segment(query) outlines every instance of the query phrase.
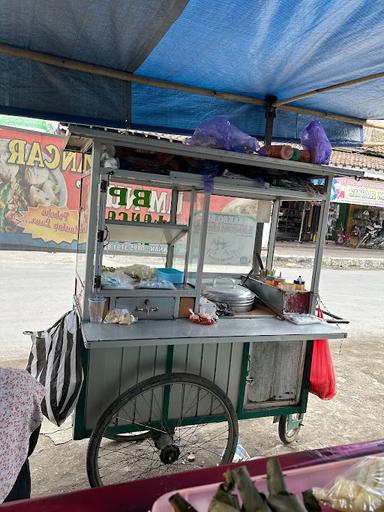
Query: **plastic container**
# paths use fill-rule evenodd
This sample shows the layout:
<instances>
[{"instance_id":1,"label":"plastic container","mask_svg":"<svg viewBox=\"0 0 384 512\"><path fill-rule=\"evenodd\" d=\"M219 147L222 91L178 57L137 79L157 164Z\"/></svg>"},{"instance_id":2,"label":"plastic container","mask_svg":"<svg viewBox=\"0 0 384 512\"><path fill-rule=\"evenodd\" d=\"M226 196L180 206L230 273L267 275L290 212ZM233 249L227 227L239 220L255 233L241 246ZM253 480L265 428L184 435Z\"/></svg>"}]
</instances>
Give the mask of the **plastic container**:
<instances>
[{"instance_id":1,"label":"plastic container","mask_svg":"<svg viewBox=\"0 0 384 512\"><path fill-rule=\"evenodd\" d=\"M107 299L102 296L97 296L88 299L89 303L90 322L97 323L102 323L105 315L105 308Z\"/></svg>"},{"instance_id":2,"label":"plastic container","mask_svg":"<svg viewBox=\"0 0 384 512\"><path fill-rule=\"evenodd\" d=\"M300 275L297 280L294 280L295 290L300 291L305 291L305 283Z\"/></svg>"},{"instance_id":3,"label":"plastic container","mask_svg":"<svg viewBox=\"0 0 384 512\"><path fill-rule=\"evenodd\" d=\"M287 160L291 159L294 153L292 147L288 145L274 145L270 146L268 151L270 157L283 159Z\"/></svg>"},{"instance_id":4,"label":"plastic container","mask_svg":"<svg viewBox=\"0 0 384 512\"><path fill-rule=\"evenodd\" d=\"M235 454L233 459L233 463L239 463L237 462L247 461L251 459L250 455L248 453L244 447L239 443L238 443L236 447L236 449Z\"/></svg>"},{"instance_id":5,"label":"plastic container","mask_svg":"<svg viewBox=\"0 0 384 512\"><path fill-rule=\"evenodd\" d=\"M157 268L156 271L157 278L160 280L164 280L170 282L174 284L182 284L184 281L184 273L176 269L172 268Z\"/></svg>"},{"instance_id":6,"label":"plastic container","mask_svg":"<svg viewBox=\"0 0 384 512\"><path fill-rule=\"evenodd\" d=\"M308 150L302 149L304 150L300 150L300 161L310 163L311 161L311 154L309 150Z\"/></svg>"},{"instance_id":7,"label":"plastic container","mask_svg":"<svg viewBox=\"0 0 384 512\"><path fill-rule=\"evenodd\" d=\"M216 304L210 301L204 297L200 297L199 309L199 313L206 315L215 316L216 314L217 309Z\"/></svg>"},{"instance_id":8,"label":"plastic container","mask_svg":"<svg viewBox=\"0 0 384 512\"><path fill-rule=\"evenodd\" d=\"M296 148L293 148L293 153L291 159L292 160L296 161L300 161L301 157L300 152L300 150Z\"/></svg>"},{"instance_id":9,"label":"plastic container","mask_svg":"<svg viewBox=\"0 0 384 512\"><path fill-rule=\"evenodd\" d=\"M359 460L355 458L347 460L321 464L319 465L284 471L285 479L289 492L293 493L299 496L306 490L315 487L325 487L335 478ZM169 502L169 497L178 492L198 511L206 511L218 487L221 482L216 482L218 483L176 490L163 495L152 506L152 512L174 512ZM251 480L256 484L258 491L268 494L267 487L266 475L254 477ZM187 463L184 470L188 470Z\"/></svg>"}]
</instances>

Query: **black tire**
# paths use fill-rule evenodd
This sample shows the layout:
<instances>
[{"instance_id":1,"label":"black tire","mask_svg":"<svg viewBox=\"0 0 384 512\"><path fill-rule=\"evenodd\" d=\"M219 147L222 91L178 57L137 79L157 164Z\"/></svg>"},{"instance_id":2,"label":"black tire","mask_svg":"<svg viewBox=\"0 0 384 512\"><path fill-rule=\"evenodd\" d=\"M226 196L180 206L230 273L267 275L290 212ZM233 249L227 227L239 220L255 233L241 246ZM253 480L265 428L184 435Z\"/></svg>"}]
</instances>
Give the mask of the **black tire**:
<instances>
[{"instance_id":1,"label":"black tire","mask_svg":"<svg viewBox=\"0 0 384 512\"><path fill-rule=\"evenodd\" d=\"M227 464L232 462L238 439L238 420L232 404L227 396L217 385L205 378L190 374L175 373L152 377L132 387L113 402L102 414L89 441L87 453L87 474L91 486L95 487L155 476L151 471L161 474L186 470L215 465L212 461L212 453L217 459L215 464ZM107 439L115 436L105 432L109 427L121 421L128 425L140 425L145 432L137 435L145 438L139 442L115 443ZM180 407L182 417L171 417L179 423L172 427L168 427L169 415L163 417L165 389L169 390L169 397L179 397L182 389L182 400L184 405ZM202 403L210 403L211 414L217 411L220 415L220 423L203 423L199 421L181 424L186 414L189 419ZM199 446L195 444L192 451L188 451L186 443L192 443L201 435L199 428L207 428L209 435L202 433L203 443ZM151 399L148 411L149 416L148 423L144 424L136 405L145 407ZM222 446L218 432L224 423L228 425ZM170 455L176 457L172 462L165 458L164 449L173 451ZM167 438L166 447L159 447L159 435ZM188 389L193 390L191 408L186 394ZM161 415L155 426L151 426L151 417L156 417L156 413ZM194 453L198 454L197 461L189 459ZM214 451L209 450L210 442L214 443ZM132 413L132 420L126 417ZM171 394L173 385L175 394ZM147 452L153 455L150 459ZM155 401L158 409L154 408ZM136 458L132 458L130 451ZM117 467L121 463L121 470ZM155 462L156 467L152 467Z\"/></svg>"},{"instance_id":2,"label":"black tire","mask_svg":"<svg viewBox=\"0 0 384 512\"><path fill-rule=\"evenodd\" d=\"M141 442L148 438L150 436L149 432L143 432L145 433L131 434L110 434L103 436L106 437L106 438L116 442Z\"/></svg>"},{"instance_id":3,"label":"black tire","mask_svg":"<svg viewBox=\"0 0 384 512\"><path fill-rule=\"evenodd\" d=\"M278 431L279 437L282 443L286 445L290 444L296 440L299 434L301 428L301 424L305 414L296 414L290 416L296 416L297 421L300 423L298 427L290 430L288 430L288 424L289 416L281 416L279 420Z\"/></svg>"},{"instance_id":4,"label":"black tire","mask_svg":"<svg viewBox=\"0 0 384 512\"><path fill-rule=\"evenodd\" d=\"M369 237L370 239L370 235L368 233L362 237L358 242L355 247L356 249L362 246L368 239Z\"/></svg>"}]
</instances>

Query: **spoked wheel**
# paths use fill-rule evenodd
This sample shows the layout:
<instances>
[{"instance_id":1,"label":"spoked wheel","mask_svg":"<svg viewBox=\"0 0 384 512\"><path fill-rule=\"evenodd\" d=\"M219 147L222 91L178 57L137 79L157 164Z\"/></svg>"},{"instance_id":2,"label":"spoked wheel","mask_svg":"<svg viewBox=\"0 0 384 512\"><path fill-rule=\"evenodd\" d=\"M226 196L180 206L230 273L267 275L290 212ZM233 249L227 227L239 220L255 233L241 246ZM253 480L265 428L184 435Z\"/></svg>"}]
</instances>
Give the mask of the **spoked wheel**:
<instances>
[{"instance_id":1,"label":"spoked wheel","mask_svg":"<svg viewBox=\"0 0 384 512\"><path fill-rule=\"evenodd\" d=\"M293 414L286 416L282 416L280 417L278 429L279 437L283 444L289 444L296 440L299 434L300 429L302 425L302 421L304 417L304 414Z\"/></svg>"},{"instance_id":2,"label":"spoked wheel","mask_svg":"<svg viewBox=\"0 0 384 512\"><path fill-rule=\"evenodd\" d=\"M134 386L112 403L100 418L90 439L87 455L87 471L90 484L94 487L135 480L222 464L230 463L234 455L238 438L238 424L236 414L229 399L219 387L207 379L189 374L177 373L153 377ZM117 443L125 436L131 442Z\"/></svg>"}]
</instances>

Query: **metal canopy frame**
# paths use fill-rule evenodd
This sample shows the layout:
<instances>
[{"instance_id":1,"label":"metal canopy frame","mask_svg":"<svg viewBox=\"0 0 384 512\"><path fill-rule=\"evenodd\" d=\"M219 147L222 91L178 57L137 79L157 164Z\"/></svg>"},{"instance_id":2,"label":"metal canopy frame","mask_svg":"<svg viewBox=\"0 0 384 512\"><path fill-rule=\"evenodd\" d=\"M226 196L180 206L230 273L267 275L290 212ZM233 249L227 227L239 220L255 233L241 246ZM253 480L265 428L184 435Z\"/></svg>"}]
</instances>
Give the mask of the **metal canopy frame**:
<instances>
[{"instance_id":1,"label":"metal canopy frame","mask_svg":"<svg viewBox=\"0 0 384 512\"><path fill-rule=\"evenodd\" d=\"M277 108L281 107L284 105L310 97L320 94L343 88L361 84L364 83L382 78L384 78L384 72L380 72L369 75L349 80L320 88L315 89L289 98L277 101L273 105Z\"/></svg>"},{"instance_id":2,"label":"metal canopy frame","mask_svg":"<svg viewBox=\"0 0 384 512\"><path fill-rule=\"evenodd\" d=\"M242 95L179 83L172 81L160 80L106 67L44 53L24 49L0 43L0 54L26 59L48 65L110 78L118 80L185 92L205 96L214 97L223 100L268 107L269 103L266 99L262 99L252 96ZM293 106L287 104L298 99L323 92L337 88L345 87L380 78L384 73L372 75L333 85L328 88L318 89L293 98L274 102L273 106L278 109L347 123L360 126L373 127L383 129L383 125L368 120L340 114Z\"/></svg>"}]
</instances>

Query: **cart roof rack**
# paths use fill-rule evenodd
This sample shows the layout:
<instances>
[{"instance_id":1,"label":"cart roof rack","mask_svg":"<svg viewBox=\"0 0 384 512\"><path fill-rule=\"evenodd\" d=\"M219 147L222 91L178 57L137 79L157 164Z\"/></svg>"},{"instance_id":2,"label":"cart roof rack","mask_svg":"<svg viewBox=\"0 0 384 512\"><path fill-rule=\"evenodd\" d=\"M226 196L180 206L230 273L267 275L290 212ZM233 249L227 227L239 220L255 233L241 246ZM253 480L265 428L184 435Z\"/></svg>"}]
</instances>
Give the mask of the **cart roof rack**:
<instances>
[{"instance_id":1,"label":"cart roof rack","mask_svg":"<svg viewBox=\"0 0 384 512\"><path fill-rule=\"evenodd\" d=\"M88 150L91 146L91 140L98 141L103 144L112 144L118 147L124 147L155 152L160 152L193 158L216 161L255 167L265 170L285 171L310 175L318 177L338 177L345 176L364 177L364 172L350 169L342 169L326 165L318 165L295 161L278 159L251 154L246 154L217 149L186 145L179 141L159 140L157 134L153 137L145 136L129 135L115 131L87 128L81 128L77 126L69 126L70 134L66 148L79 150L79 142Z\"/></svg>"}]
</instances>

